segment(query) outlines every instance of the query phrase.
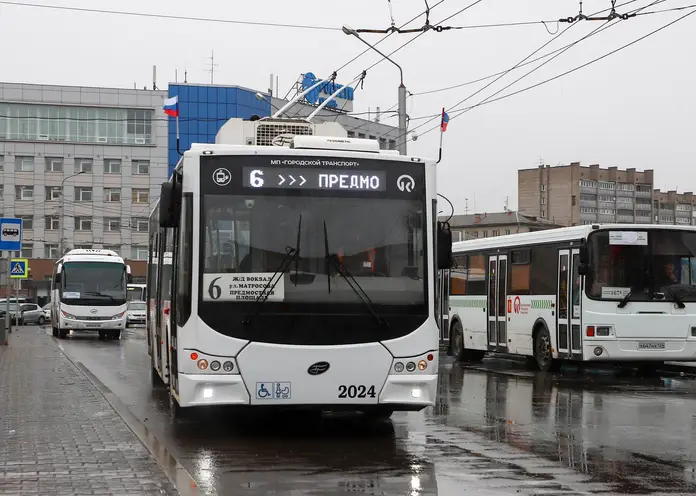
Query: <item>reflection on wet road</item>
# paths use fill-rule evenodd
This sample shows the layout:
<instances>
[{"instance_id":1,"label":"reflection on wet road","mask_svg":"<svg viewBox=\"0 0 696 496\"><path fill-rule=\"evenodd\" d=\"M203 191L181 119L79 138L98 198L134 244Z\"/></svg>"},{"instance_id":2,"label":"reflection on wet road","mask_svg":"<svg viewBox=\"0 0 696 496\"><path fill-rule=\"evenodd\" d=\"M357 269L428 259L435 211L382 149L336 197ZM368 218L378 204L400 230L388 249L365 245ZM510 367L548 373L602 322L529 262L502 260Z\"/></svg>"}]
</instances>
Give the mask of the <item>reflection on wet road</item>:
<instances>
[{"instance_id":1,"label":"reflection on wet road","mask_svg":"<svg viewBox=\"0 0 696 496\"><path fill-rule=\"evenodd\" d=\"M556 376L530 372L519 365L487 360L475 367L455 364L447 357L442 358L439 405L420 413L397 413L387 422L367 423L353 417L262 416L241 414L228 408L209 410L189 420L173 420L165 390L151 390L144 328L127 331L120 342L100 341L89 335L77 335L58 343L73 360L81 362L121 399L196 480L206 494L396 495L615 494L696 494L696 386L691 381L625 374L568 371Z\"/></svg>"}]
</instances>

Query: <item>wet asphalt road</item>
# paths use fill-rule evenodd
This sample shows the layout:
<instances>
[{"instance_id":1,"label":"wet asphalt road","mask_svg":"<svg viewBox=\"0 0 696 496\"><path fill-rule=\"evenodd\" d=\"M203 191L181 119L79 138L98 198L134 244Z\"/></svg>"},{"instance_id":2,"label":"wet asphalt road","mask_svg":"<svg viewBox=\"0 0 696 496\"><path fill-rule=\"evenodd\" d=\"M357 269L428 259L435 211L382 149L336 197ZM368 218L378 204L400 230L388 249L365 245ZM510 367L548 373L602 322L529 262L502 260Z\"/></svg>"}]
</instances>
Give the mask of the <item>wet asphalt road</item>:
<instances>
[{"instance_id":1,"label":"wet asphalt road","mask_svg":"<svg viewBox=\"0 0 696 496\"><path fill-rule=\"evenodd\" d=\"M395 413L390 422L366 423L355 417L243 416L228 408L216 409L190 420L173 420L165 390L152 390L144 328L128 330L119 341L101 342L93 334L79 334L58 342L62 349L73 360L81 363L110 389L191 474L204 494L381 495L451 495L696 494L696 379L657 376L643 377L630 372L566 370L553 376L528 371L519 363L491 359L475 366L456 365L448 356L441 360L440 398L437 407L417 413Z\"/></svg>"}]
</instances>

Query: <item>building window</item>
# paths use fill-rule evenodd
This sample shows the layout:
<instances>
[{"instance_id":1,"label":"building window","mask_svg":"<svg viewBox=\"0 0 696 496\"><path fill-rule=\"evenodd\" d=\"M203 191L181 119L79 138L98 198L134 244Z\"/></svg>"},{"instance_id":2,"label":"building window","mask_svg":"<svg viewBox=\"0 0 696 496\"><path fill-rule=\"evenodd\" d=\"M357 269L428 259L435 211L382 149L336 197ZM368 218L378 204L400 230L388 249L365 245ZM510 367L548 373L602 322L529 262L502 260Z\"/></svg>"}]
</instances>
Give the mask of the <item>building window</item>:
<instances>
[{"instance_id":1,"label":"building window","mask_svg":"<svg viewBox=\"0 0 696 496\"><path fill-rule=\"evenodd\" d=\"M75 217L75 229L78 231L92 231L92 217Z\"/></svg>"},{"instance_id":2,"label":"building window","mask_svg":"<svg viewBox=\"0 0 696 496\"><path fill-rule=\"evenodd\" d=\"M33 230L33 216L20 216L18 217L22 219L22 229L25 230Z\"/></svg>"},{"instance_id":3,"label":"building window","mask_svg":"<svg viewBox=\"0 0 696 496\"><path fill-rule=\"evenodd\" d=\"M120 254L121 250L121 246L119 245L104 245L103 248L104 250L108 250L113 251Z\"/></svg>"},{"instance_id":4,"label":"building window","mask_svg":"<svg viewBox=\"0 0 696 496\"><path fill-rule=\"evenodd\" d=\"M546 197L541 197L541 204L544 205L546 204Z\"/></svg>"},{"instance_id":5,"label":"building window","mask_svg":"<svg viewBox=\"0 0 696 496\"><path fill-rule=\"evenodd\" d=\"M149 145L154 143L152 128L152 123L155 110L148 109L98 108L94 107L45 105L21 103L0 103L0 139L13 140L122 144L135 145Z\"/></svg>"},{"instance_id":6,"label":"building window","mask_svg":"<svg viewBox=\"0 0 696 496\"><path fill-rule=\"evenodd\" d=\"M63 158L59 158L47 157L45 160L45 172L63 172Z\"/></svg>"},{"instance_id":7,"label":"building window","mask_svg":"<svg viewBox=\"0 0 696 496\"><path fill-rule=\"evenodd\" d=\"M30 156L15 156L15 172L30 172L34 171L34 157Z\"/></svg>"},{"instance_id":8,"label":"building window","mask_svg":"<svg viewBox=\"0 0 696 496\"><path fill-rule=\"evenodd\" d=\"M110 218L112 217L105 217L104 220L104 231L112 232L116 231L120 231L120 219L116 217Z\"/></svg>"},{"instance_id":9,"label":"building window","mask_svg":"<svg viewBox=\"0 0 696 496\"><path fill-rule=\"evenodd\" d=\"M132 160L132 175L145 175L149 174L150 169L150 165L149 161L145 160Z\"/></svg>"},{"instance_id":10,"label":"building window","mask_svg":"<svg viewBox=\"0 0 696 496\"><path fill-rule=\"evenodd\" d=\"M93 161L90 159L81 158L79 159L75 159L75 171L78 172L91 174L93 169Z\"/></svg>"},{"instance_id":11,"label":"building window","mask_svg":"<svg viewBox=\"0 0 696 496\"><path fill-rule=\"evenodd\" d=\"M46 187L45 188L45 200L48 201L59 200L61 195L62 189L61 187L55 186L48 186Z\"/></svg>"},{"instance_id":12,"label":"building window","mask_svg":"<svg viewBox=\"0 0 696 496\"><path fill-rule=\"evenodd\" d=\"M543 192L546 191L546 184L541 184L540 186L540 190Z\"/></svg>"},{"instance_id":13,"label":"building window","mask_svg":"<svg viewBox=\"0 0 696 496\"><path fill-rule=\"evenodd\" d=\"M117 159L104 159L104 173L113 174L121 174L121 160Z\"/></svg>"},{"instance_id":14,"label":"building window","mask_svg":"<svg viewBox=\"0 0 696 496\"><path fill-rule=\"evenodd\" d=\"M500 234L499 230L492 230L492 235L493 237L497 236L501 235Z\"/></svg>"},{"instance_id":15,"label":"building window","mask_svg":"<svg viewBox=\"0 0 696 496\"><path fill-rule=\"evenodd\" d=\"M509 229L505 229L505 235L509 235L511 234L511 230Z\"/></svg>"},{"instance_id":16,"label":"building window","mask_svg":"<svg viewBox=\"0 0 696 496\"><path fill-rule=\"evenodd\" d=\"M91 244L76 244L75 247L75 249L82 249L89 250L93 249L93 245Z\"/></svg>"},{"instance_id":17,"label":"building window","mask_svg":"<svg viewBox=\"0 0 696 496\"><path fill-rule=\"evenodd\" d=\"M121 202L121 190L117 188L104 188L104 194L105 202Z\"/></svg>"},{"instance_id":18,"label":"building window","mask_svg":"<svg viewBox=\"0 0 696 496\"><path fill-rule=\"evenodd\" d=\"M133 259L136 260L147 260L148 256L148 247L146 246L138 246L136 245L132 247L132 251Z\"/></svg>"},{"instance_id":19,"label":"building window","mask_svg":"<svg viewBox=\"0 0 696 496\"><path fill-rule=\"evenodd\" d=\"M92 202L92 187L75 187L75 201L86 202Z\"/></svg>"},{"instance_id":20,"label":"building window","mask_svg":"<svg viewBox=\"0 0 696 496\"><path fill-rule=\"evenodd\" d=\"M56 244L45 244L44 247L44 258L52 259L56 259L59 258L59 254L58 245Z\"/></svg>"},{"instance_id":21,"label":"building window","mask_svg":"<svg viewBox=\"0 0 696 496\"><path fill-rule=\"evenodd\" d=\"M541 210L541 217L544 218L546 217L546 212L545 210Z\"/></svg>"},{"instance_id":22,"label":"building window","mask_svg":"<svg viewBox=\"0 0 696 496\"><path fill-rule=\"evenodd\" d=\"M48 230L58 230L60 226L60 221L58 216L46 216L45 219L45 229Z\"/></svg>"},{"instance_id":23,"label":"building window","mask_svg":"<svg viewBox=\"0 0 696 496\"><path fill-rule=\"evenodd\" d=\"M147 218L141 218L135 217L131 219L131 227L133 231L139 232L143 232L148 233L148 227L149 222Z\"/></svg>"},{"instance_id":24,"label":"building window","mask_svg":"<svg viewBox=\"0 0 696 496\"><path fill-rule=\"evenodd\" d=\"M396 148L396 141L394 140L389 140L389 150L395 150Z\"/></svg>"},{"instance_id":25,"label":"building window","mask_svg":"<svg viewBox=\"0 0 696 496\"><path fill-rule=\"evenodd\" d=\"M21 248L20 257L25 258L33 258L33 243L29 243L23 242Z\"/></svg>"},{"instance_id":26,"label":"building window","mask_svg":"<svg viewBox=\"0 0 696 496\"><path fill-rule=\"evenodd\" d=\"M15 198L18 200L31 200L35 197L33 196L34 191L33 186L15 186Z\"/></svg>"},{"instance_id":27,"label":"building window","mask_svg":"<svg viewBox=\"0 0 696 496\"><path fill-rule=\"evenodd\" d=\"M149 191L145 189L132 189L132 203L149 203Z\"/></svg>"}]
</instances>

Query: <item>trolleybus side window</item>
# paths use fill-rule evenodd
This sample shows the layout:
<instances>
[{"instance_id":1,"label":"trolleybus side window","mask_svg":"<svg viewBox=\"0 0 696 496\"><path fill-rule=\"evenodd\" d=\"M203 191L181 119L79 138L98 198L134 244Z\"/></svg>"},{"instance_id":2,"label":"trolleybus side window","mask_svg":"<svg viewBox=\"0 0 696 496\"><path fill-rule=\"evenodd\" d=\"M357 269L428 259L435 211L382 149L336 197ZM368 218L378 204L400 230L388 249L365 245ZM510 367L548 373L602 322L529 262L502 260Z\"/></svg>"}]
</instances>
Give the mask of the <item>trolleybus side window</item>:
<instances>
[{"instance_id":1,"label":"trolleybus side window","mask_svg":"<svg viewBox=\"0 0 696 496\"><path fill-rule=\"evenodd\" d=\"M193 197L191 193L182 194L181 219L179 230L177 274L176 308L177 326L181 327L185 324L191 315L192 307L192 275L193 253L192 231L193 227Z\"/></svg>"}]
</instances>

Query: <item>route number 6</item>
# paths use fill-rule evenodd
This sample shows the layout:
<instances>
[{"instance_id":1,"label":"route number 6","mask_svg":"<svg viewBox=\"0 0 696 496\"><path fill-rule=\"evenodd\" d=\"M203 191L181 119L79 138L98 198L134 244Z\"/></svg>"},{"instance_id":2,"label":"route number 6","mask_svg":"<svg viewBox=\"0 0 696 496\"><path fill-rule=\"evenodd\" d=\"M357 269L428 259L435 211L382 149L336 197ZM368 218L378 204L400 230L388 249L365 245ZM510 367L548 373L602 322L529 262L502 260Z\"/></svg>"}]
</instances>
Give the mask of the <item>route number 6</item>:
<instances>
[{"instance_id":1,"label":"route number 6","mask_svg":"<svg viewBox=\"0 0 696 496\"><path fill-rule=\"evenodd\" d=\"M210 295L211 299L216 300L220 298L222 290L221 287L216 284L216 282L222 277L215 277L211 282L208 289L209 297Z\"/></svg>"},{"instance_id":2,"label":"route number 6","mask_svg":"<svg viewBox=\"0 0 696 496\"><path fill-rule=\"evenodd\" d=\"M251 186L256 188L264 186L263 171L259 170L253 170L252 172L251 170L249 177L249 181Z\"/></svg>"}]
</instances>

